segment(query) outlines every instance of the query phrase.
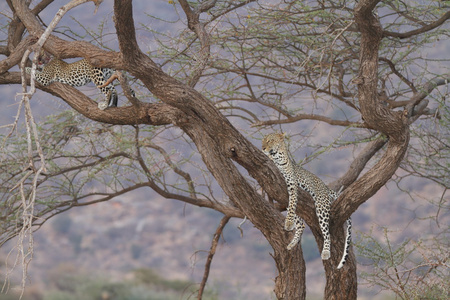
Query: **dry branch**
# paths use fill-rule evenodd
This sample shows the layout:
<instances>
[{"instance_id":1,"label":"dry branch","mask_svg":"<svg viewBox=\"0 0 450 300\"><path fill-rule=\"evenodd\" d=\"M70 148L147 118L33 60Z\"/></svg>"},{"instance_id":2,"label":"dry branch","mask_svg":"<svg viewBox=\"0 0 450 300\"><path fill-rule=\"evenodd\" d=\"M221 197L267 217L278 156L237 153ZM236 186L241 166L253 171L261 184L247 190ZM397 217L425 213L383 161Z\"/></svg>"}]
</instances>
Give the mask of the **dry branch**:
<instances>
[{"instance_id":1,"label":"dry branch","mask_svg":"<svg viewBox=\"0 0 450 300\"><path fill-rule=\"evenodd\" d=\"M230 219L230 217L228 216L224 216L221 220L219 225L217 228L212 240L211 247L205 264L204 273L199 289L198 294L198 300L201 300L203 295L204 289L209 276L210 269L212 261L216 251L217 245L224 228Z\"/></svg>"}]
</instances>

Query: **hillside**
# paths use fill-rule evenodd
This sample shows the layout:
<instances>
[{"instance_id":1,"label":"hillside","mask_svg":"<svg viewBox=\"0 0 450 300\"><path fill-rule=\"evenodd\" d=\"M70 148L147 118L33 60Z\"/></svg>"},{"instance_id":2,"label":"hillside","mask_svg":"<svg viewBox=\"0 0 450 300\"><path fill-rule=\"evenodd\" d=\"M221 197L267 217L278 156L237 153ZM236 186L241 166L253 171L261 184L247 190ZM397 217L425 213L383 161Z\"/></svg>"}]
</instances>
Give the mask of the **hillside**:
<instances>
[{"instance_id":1,"label":"hillside","mask_svg":"<svg viewBox=\"0 0 450 300\"><path fill-rule=\"evenodd\" d=\"M107 277L114 281L120 282L133 276L133 270L147 268L153 270L160 276L169 280L178 280L197 283L201 281L206 256L215 230L222 216L213 211L182 204L176 201L158 198L148 189L139 191L111 201L82 208L75 208L55 217L47 223L35 234L34 257L29 269L29 285L35 289L43 291L53 286L54 274L68 266L79 272L85 272L97 278ZM232 220L227 226L213 262L207 288L218 294L218 299L272 299L273 279L277 274L270 254L271 248L257 230L248 222L242 225L243 237L237 227L241 220ZM429 225L416 219L432 212L431 207L427 207L425 203L413 203L406 195L384 188L376 196L361 207L353 216L355 236L355 241L358 231L369 233L373 227L372 234L381 236L382 232L377 226L387 226L395 232L395 241L403 241L405 237L414 238L424 234L423 225ZM319 297L324 285L324 278L318 251L311 234L307 230L302 240L307 264L308 293ZM360 286L360 297L373 295L368 287ZM5 257L14 241L0 250L1 257ZM17 266L15 277L20 277L20 268ZM182 299L188 299L191 293L185 293ZM433 192L429 191L430 200ZM420 187L426 190L429 186ZM448 215L440 217L448 219Z\"/></svg>"}]
</instances>

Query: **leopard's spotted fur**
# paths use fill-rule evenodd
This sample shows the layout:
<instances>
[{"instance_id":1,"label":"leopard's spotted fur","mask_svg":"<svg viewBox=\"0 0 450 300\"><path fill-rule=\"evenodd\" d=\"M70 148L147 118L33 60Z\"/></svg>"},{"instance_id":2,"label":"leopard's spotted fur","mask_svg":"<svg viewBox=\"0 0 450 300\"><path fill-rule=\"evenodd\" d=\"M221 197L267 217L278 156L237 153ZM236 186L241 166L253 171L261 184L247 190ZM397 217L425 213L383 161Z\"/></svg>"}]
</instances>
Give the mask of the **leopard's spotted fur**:
<instances>
[{"instance_id":1,"label":"leopard's spotted fur","mask_svg":"<svg viewBox=\"0 0 450 300\"><path fill-rule=\"evenodd\" d=\"M108 107L116 107L118 102L117 92L114 86L111 83L104 87L99 87L106 83L106 82L114 72L114 70L109 68L101 68L92 66L85 58L72 63L68 63L56 58L51 59L47 53L44 53L39 56L38 63L42 70L36 70L35 79L42 85L47 86L54 82L61 82L76 87L85 85L92 81L100 90L105 95L105 101L99 103L98 106L102 111ZM31 68L26 68L26 73L31 74Z\"/></svg>"},{"instance_id":2,"label":"leopard's spotted fur","mask_svg":"<svg viewBox=\"0 0 450 300\"><path fill-rule=\"evenodd\" d=\"M324 243L321 255L323 260L329 259L330 255L329 215L331 201L337 198L338 195L327 187L324 182L312 173L296 165L289 157L283 134L273 133L264 137L262 144L262 149L265 154L269 156L279 169L284 177L288 188L289 198L288 212L285 222L285 230L289 231L295 228L294 238L287 247L290 250L299 242L304 228L304 222L300 217L296 215L296 210L298 199L298 186L310 194L314 201L321 231L324 239ZM345 263L348 253L351 229L351 222L348 220L346 243L343 256L338 268L341 268Z\"/></svg>"}]
</instances>

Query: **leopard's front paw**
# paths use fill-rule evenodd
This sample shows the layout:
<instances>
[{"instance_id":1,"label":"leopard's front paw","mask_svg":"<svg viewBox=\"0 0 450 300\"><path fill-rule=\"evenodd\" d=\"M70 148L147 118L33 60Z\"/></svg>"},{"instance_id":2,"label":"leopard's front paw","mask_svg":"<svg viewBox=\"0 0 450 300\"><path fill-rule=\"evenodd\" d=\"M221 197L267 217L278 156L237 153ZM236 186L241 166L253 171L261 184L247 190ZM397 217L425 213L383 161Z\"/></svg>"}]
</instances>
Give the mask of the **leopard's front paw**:
<instances>
[{"instance_id":1,"label":"leopard's front paw","mask_svg":"<svg viewBox=\"0 0 450 300\"><path fill-rule=\"evenodd\" d=\"M100 110L104 110L108 107L108 103L107 101L103 101L98 103L98 107Z\"/></svg>"},{"instance_id":2,"label":"leopard's front paw","mask_svg":"<svg viewBox=\"0 0 450 300\"><path fill-rule=\"evenodd\" d=\"M293 221L294 220L290 220L286 218L284 228L287 231L291 231L293 230L295 225Z\"/></svg>"},{"instance_id":3,"label":"leopard's front paw","mask_svg":"<svg viewBox=\"0 0 450 300\"><path fill-rule=\"evenodd\" d=\"M298 244L299 240L298 240L294 238L287 247L287 250L291 250L293 248Z\"/></svg>"},{"instance_id":4,"label":"leopard's front paw","mask_svg":"<svg viewBox=\"0 0 450 300\"><path fill-rule=\"evenodd\" d=\"M323 250L321 256L322 260L328 260L330 257L330 251L328 250Z\"/></svg>"}]
</instances>

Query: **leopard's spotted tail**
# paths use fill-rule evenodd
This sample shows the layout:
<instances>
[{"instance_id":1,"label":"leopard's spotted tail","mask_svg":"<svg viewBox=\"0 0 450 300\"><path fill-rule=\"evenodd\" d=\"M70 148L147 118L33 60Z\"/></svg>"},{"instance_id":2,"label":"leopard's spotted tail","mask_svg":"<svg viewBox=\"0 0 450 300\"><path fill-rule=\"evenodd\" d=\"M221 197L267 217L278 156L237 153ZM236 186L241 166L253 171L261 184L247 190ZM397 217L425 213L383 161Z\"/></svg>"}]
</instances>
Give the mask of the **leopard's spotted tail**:
<instances>
[{"instance_id":1,"label":"leopard's spotted tail","mask_svg":"<svg viewBox=\"0 0 450 300\"><path fill-rule=\"evenodd\" d=\"M352 223L350 218L347 220L346 237L343 255L337 269L341 269L344 265L345 264L348 257L349 249L351 241L351 233Z\"/></svg>"}]
</instances>

